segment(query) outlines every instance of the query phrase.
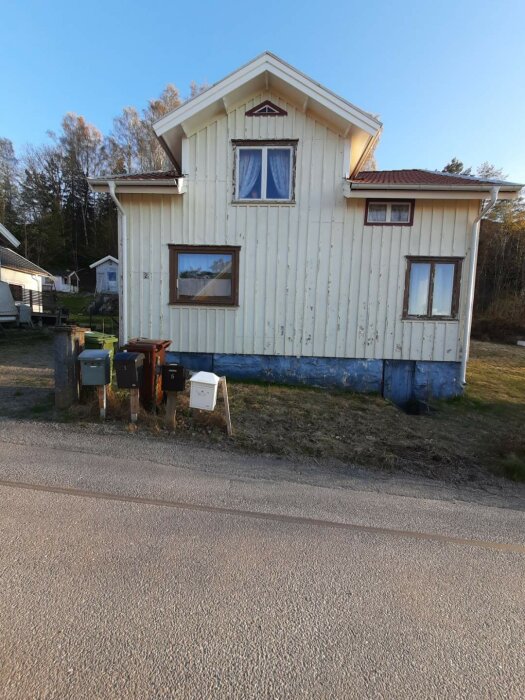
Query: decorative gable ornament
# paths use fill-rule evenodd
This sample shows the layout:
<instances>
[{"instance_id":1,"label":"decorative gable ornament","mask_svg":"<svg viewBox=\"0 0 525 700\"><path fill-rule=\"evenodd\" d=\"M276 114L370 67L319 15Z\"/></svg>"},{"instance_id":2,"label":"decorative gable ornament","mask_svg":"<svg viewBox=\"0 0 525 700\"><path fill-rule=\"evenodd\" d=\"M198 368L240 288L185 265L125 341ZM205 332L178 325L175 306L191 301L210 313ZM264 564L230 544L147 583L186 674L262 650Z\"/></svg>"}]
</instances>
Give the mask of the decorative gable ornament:
<instances>
[{"instance_id":1,"label":"decorative gable ornament","mask_svg":"<svg viewBox=\"0 0 525 700\"><path fill-rule=\"evenodd\" d=\"M287 111L276 105L268 100L266 100L246 112L246 116L253 117L283 116L287 116Z\"/></svg>"}]
</instances>

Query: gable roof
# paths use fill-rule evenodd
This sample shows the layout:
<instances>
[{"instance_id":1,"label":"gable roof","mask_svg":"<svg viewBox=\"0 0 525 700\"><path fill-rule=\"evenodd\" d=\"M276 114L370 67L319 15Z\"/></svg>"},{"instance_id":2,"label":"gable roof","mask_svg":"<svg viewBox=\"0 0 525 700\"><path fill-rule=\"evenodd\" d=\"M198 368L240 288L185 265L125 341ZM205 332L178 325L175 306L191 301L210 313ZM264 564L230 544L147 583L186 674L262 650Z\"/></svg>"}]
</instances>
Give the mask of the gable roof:
<instances>
[{"instance_id":1,"label":"gable roof","mask_svg":"<svg viewBox=\"0 0 525 700\"><path fill-rule=\"evenodd\" d=\"M4 246L0 246L0 266L19 271L49 277L53 277L50 273L36 264L30 261L18 253Z\"/></svg>"},{"instance_id":2,"label":"gable roof","mask_svg":"<svg viewBox=\"0 0 525 700\"><path fill-rule=\"evenodd\" d=\"M231 106L259 90L272 90L283 95L292 102L303 106L325 118L347 135L352 130L369 138L374 136L381 130L382 124L373 116L332 92L271 53L265 52L212 86L165 115L152 126L174 163L180 164L182 138L191 134L201 125L221 114L226 114Z\"/></svg>"},{"instance_id":3,"label":"gable roof","mask_svg":"<svg viewBox=\"0 0 525 700\"><path fill-rule=\"evenodd\" d=\"M110 255L108 255L104 257L93 263L89 266L91 269L96 267L105 262L110 260L117 264L119 263L118 259Z\"/></svg>"},{"instance_id":4,"label":"gable roof","mask_svg":"<svg viewBox=\"0 0 525 700\"><path fill-rule=\"evenodd\" d=\"M3 237L6 241L6 242L15 247L20 247L20 242L4 225L0 223L0 237Z\"/></svg>"}]
</instances>

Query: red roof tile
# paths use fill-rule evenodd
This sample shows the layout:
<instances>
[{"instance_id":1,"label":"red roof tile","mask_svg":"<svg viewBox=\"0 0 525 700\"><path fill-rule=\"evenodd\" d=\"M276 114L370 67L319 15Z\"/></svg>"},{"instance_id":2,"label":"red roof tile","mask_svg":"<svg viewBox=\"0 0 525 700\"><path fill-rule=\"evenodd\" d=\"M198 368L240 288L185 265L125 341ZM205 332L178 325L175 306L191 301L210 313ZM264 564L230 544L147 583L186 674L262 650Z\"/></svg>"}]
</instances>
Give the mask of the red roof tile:
<instances>
[{"instance_id":1,"label":"red roof tile","mask_svg":"<svg viewBox=\"0 0 525 700\"><path fill-rule=\"evenodd\" d=\"M352 178L352 182L358 184L381 185L405 185L450 186L454 187L499 184L513 184L495 180L483 179L467 176L456 175L435 171L431 171L420 169L407 169L405 170L371 171L363 171Z\"/></svg>"}]
</instances>

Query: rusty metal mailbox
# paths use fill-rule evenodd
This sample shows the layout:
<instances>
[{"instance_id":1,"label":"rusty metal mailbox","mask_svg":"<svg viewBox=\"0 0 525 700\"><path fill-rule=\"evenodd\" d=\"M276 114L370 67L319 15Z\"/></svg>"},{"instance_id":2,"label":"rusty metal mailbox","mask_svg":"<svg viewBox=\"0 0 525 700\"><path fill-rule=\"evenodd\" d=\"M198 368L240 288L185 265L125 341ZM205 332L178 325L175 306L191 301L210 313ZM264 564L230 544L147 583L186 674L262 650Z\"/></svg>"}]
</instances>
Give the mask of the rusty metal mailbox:
<instances>
[{"instance_id":1,"label":"rusty metal mailbox","mask_svg":"<svg viewBox=\"0 0 525 700\"><path fill-rule=\"evenodd\" d=\"M161 366L165 363L165 351L171 344L171 340L140 338L133 338L126 344L125 349L131 352L136 352L144 355L142 379L140 387L140 396L141 402L146 409L153 410L162 400L162 388L159 374Z\"/></svg>"}]
</instances>

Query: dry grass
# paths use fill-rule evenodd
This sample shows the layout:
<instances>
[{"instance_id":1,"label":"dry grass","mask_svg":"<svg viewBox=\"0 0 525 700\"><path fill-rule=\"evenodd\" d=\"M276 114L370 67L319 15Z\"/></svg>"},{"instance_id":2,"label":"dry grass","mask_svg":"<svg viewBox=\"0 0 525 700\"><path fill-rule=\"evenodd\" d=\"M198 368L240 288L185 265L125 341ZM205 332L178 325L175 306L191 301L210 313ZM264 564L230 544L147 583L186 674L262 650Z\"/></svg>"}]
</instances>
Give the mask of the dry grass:
<instances>
[{"instance_id":1,"label":"dry grass","mask_svg":"<svg viewBox=\"0 0 525 700\"><path fill-rule=\"evenodd\" d=\"M436 403L432 414L424 416L409 416L380 397L314 389L251 383L228 382L234 437L227 438L221 398L214 413L190 410L188 391L177 396L177 437L248 451L294 456L305 455L315 459L333 458L342 462L407 472L456 481L475 480L489 470L517 479L525 478L525 442L521 435L525 421L525 349L485 343L473 343L468 390L462 399ZM116 390L108 400L108 419L125 423L129 421L128 393ZM167 436L162 406L156 416L142 411L136 429ZM98 413L96 399L92 396L87 405L74 409L78 413L84 410L84 419L96 420Z\"/></svg>"},{"instance_id":2,"label":"dry grass","mask_svg":"<svg viewBox=\"0 0 525 700\"><path fill-rule=\"evenodd\" d=\"M156 415L141 410L137 427L129 424L129 392L115 389L108 397L107 420L115 426L178 440L190 440L229 449L294 456L307 456L316 460L328 458L347 463L407 472L455 481L476 480L492 471L516 479L525 479L525 348L473 341L466 395L460 399L435 403L435 412L425 416L409 416L379 397L307 388L236 382L228 382L234 437L227 437L221 398L214 413L190 410L188 391L177 396L177 427L174 434L165 427L163 406ZM52 403L37 396L39 391L48 394L53 374L41 379L37 373L46 370L37 363L52 362L48 340L45 352L38 346L25 342L0 350L0 369L6 381L2 390L9 400L2 403L9 414L45 418L53 418ZM63 416L64 421L98 421L98 403L93 391L85 388L82 402ZM35 387L43 380L47 389Z\"/></svg>"}]
</instances>

